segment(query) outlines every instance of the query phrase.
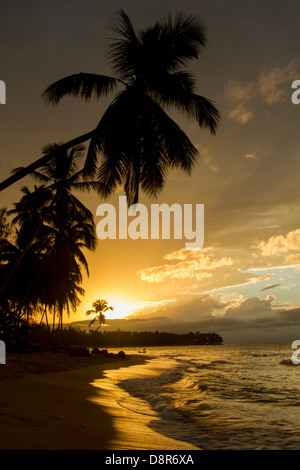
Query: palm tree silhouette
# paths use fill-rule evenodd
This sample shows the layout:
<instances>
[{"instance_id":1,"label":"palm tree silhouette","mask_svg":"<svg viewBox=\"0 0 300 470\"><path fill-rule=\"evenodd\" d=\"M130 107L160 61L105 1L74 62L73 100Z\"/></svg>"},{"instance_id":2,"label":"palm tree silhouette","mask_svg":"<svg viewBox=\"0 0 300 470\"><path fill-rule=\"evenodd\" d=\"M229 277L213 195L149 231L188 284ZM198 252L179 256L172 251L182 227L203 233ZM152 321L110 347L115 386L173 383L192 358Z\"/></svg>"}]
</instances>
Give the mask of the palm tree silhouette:
<instances>
[{"instance_id":1,"label":"palm tree silhouette","mask_svg":"<svg viewBox=\"0 0 300 470\"><path fill-rule=\"evenodd\" d=\"M6 246L9 247L10 258L6 267L6 275L2 283L0 290L0 295L6 290L9 283L17 274L17 272L20 268L24 258L29 251L31 257L37 249L41 250L41 242L48 233L48 228L43 222L49 202L51 199L51 190L43 187L36 187L32 193L26 186L21 189L23 195L20 201L14 204L15 208L9 211L8 214L13 214L12 226L18 225L18 229L16 233L16 245L13 249L13 244L7 241Z\"/></svg>"},{"instance_id":2,"label":"palm tree silhouette","mask_svg":"<svg viewBox=\"0 0 300 470\"><path fill-rule=\"evenodd\" d=\"M86 191L97 188L98 183L91 181L86 181L83 177L82 171L77 168L83 154L84 147L76 147L69 151L64 150L57 144L52 144L44 148L44 153L53 150L57 150L53 159L39 170L32 173L33 177L47 186L52 192L52 199L49 212L46 216L46 220L51 229L48 238L48 244L45 256L46 271L44 275L47 277L44 290L41 295L44 303L52 306L54 323L56 309L59 315L59 322L62 329L63 321L63 310L66 309L68 313L71 306L75 311L79 301L78 294L83 294L84 292L80 285L82 281L82 276L80 266L83 266L87 274L89 274L88 265L82 249L95 250L97 242L94 223L92 214L71 191L76 189Z\"/></svg>"},{"instance_id":3,"label":"palm tree silhouette","mask_svg":"<svg viewBox=\"0 0 300 470\"><path fill-rule=\"evenodd\" d=\"M91 321L89 324L89 328L95 321L99 321L99 325L95 332L100 328L102 324L104 324L106 319L104 313L105 312L109 310L114 310L114 306L109 306L107 301L103 299L99 299L92 303L92 305L93 309L87 311L86 314L87 316L91 314L96 314L96 316Z\"/></svg>"},{"instance_id":4,"label":"palm tree silhouette","mask_svg":"<svg viewBox=\"0 0 300 470\"><path fill-rule=\"evenodd\" d=\"M98 98L113 91L117 92L112 102L94 130L63 145L64 150L85 141L90 140L84 171L85 175L93 178L96 174L100 194L105 197L113 193L118 186L123 186L130 205L138 201L140 188L149 196L156 196L163 187L169 169L179 168L190 174L198 152L185 133L169 116L165 110L177 110L196 120L201 128L208 128L214 135L219 122L220 116L213 102L195 93L195 78L186 70L190 60L198 59L201 49L206 45L206 37L203 23L198 15L176 14L174 19L170 16L157 22L149 28L136 33L125 11L120 9L111 29L118 35L109 48L109 58L116 77L85 73L75 74L61 79L49 86L42 95L47 104L56 104L66 95L80 96L88 102L94 94ZM55 153L52 151L0 184L0 190L34 170L52 158Z\"/></svg>"},{"instance_id":5,"label":"palm tree silhouette","mask_svg":"<svg viewBox=\"0 0 300 470\"><path fill-rule=\"evenodd\" d=\"M0 316L2 319L0 322L7 324L1 329L8 331L13 331L17 332L25 317L28 325L29 317L33 310L37 311L39 307L39 296L42 287L41 278L37 278L34 286L30 285L35 277L40 265L42 255L45 245L45 239L49 231L47 226L42 223L42 216L46 206L50 199L51 191L44 188L35 188L35 191L30 192L27 187L22 188L23 196L19 202L15 204L15 209L9 211L15 215L12 223L15 228L14 237L12 233L9 239L4 237L1 241L0 258L0 277L1 281L0 296Z\"/></svg>"},{"instance_id":6,"label":"palm tree silhouette","mask_svg":"<svg viewBox=\"0 0 300 470\"><path fill-rule=\"evenodd\" d=\"M17 226L16 239L16 247L7 245L6 266L1 266L1 271L3 282L0 292L2 294L10 288L9 292L18 304L19 312L25 306L39 303L45 312L47 308L53 312L53 329L55 324L55 317L58 312L59 324L62 330L64 309L69 313L70 309L76 310L79 302L79 295L83 295L84 291L80 286L82 279L81 266L89 274L87 261L82 249L95 250L97 242L93 214L71 193L75 189L86 190L97 189L97 183L83 179L82 170L78 170L78 164L82 156L83 148L74 148L70 151L62 150L58 143L47 147L44 151L57 147L58 151L49 163L31 175L48 186L35 187L35 191L31 192L27 188L23 188L23 196L11 212L15 216L12 223Z\"/></svg>"}]
</instances>

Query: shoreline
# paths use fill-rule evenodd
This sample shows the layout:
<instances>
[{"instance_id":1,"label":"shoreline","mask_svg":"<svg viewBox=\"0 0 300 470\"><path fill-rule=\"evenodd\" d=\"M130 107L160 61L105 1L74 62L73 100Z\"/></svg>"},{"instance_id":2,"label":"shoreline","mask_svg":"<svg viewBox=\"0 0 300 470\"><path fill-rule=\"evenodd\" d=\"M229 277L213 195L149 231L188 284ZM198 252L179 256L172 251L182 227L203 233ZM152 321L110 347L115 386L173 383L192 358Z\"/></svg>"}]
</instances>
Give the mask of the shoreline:
<instances>
[{"instance_id":1,"label":"shoreline","mask_svg":"<svg viewBox=\"0 0 300 470\"><path fill-rule=\"evenodd\" d=\"M112 378L117 373L126 379L133 373L143 377L156 372L148 366L151 361L151 356L130 355L123 359L100 357L70 357L61 353L31 353L7 355L7 364L0 366L0 437L0 450L175 450L200 449L188 443L168 438L150 428L147 423L157 417L138 414L119 405L121 395L125 393L119 389Z\"/></svg>"}]
</instances>

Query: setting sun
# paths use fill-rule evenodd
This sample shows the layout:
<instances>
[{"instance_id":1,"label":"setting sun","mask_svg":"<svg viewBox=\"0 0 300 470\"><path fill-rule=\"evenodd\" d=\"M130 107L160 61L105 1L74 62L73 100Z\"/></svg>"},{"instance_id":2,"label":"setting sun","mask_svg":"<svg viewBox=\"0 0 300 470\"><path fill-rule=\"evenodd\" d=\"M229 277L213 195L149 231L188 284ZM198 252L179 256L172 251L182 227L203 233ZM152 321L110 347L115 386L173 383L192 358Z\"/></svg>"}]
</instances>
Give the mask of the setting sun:
<instances>
[{"instance_id":1,"label":"setting sun","mask_svg":"<svg viewBox=\"0 0 300 470\"><path fill-rule=\"evenodd\" d=\"M107 299L108 303L108 305L113 307L115 309L111 310L108 310L105 314L106 318L109 319L119 319L124 318L132 313L138 307L132 303L131 303L127 300L112 297Z\"/></svg>"}]
</instances>

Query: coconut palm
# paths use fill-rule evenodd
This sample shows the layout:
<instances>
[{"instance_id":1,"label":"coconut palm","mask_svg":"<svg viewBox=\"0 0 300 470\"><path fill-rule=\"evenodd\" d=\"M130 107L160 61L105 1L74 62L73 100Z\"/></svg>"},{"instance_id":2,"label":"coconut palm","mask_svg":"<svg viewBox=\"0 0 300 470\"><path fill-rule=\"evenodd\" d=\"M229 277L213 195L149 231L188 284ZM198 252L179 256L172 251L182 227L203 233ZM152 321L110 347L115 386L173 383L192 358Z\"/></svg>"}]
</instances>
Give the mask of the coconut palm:
<instances>
[{"instance_id":1,"label":"coconut palm","mask_svg":"<svg viewBox=\"0 0 300 470\"><path fill-rule=\"evenodd\" d=\"M27 188L23 189L24 195L19 203L15 204L15 208L11 213L15 216L13 222L17 227L17 241L21 249L14 263L8 264L12 268L5 281L6 285L10 279L12 286L13 276L18 280L17 269L24 274L27 265L22 261L27 251L36 265L31 275L27 277L18 300L19 309L28 304L37 293L37 298L44 311L48 308L53 314L53 324L55 324L55 317L57 313L61 327L63 322L63 311L75 310L79 302L79 295L83 295L84 291L80 286L82 279L81 266L89 274L87 262L82 249L95 250L97 241L93 215L72 192L74 189L85 190L97 189L97 183L83 179L82 172L79 165L83 152L83 147L74 148L70 151L62 150L58 143L45 147L44 152L57 148L58 150L54 158L39 170L32 173L33 177L46 186L36 187L32 193Z\"/></svg>"},{"instance_id":2,"label":"coconut palm","mask_svg":"<svg viewBox=\"0 0 300 470\"><path fill-rule=\"evenodd\" d=\"M39 306L39 294L41 287L41 283L37 282L34 289L31 288L30 296L26 295L32 278L34 277L37 269L39 269L40 257L35 248L35 243L30 246L25 243L18 231L13 242L4 238L0 242L1 247L0 252L0 282L1 286L0 297L0 329L7 335L8 333L7 341L11 334L16 338L21 325L29 324L29 319L33 313Z\"/></svg>"},{"instance_id":3,"label":"coconut palm","mask_svg":"<svg viewBox=\"0 0 300 470\"><path fill-rule=\"evenodd\" d=\"M23 195L20 201L14 204L15 208L7 213L13 215L12 226L17 227L15 235L15 239L16 247L10 252L10 256L7 260L7 265L5 268L7 272L0 288L0 295L7 289L7 285L13 280L21 266L24 258L29 251L31 257L37 250L37 245L41 246L41 240L45 239L48 229L43 222L45 216L45 212L51 198L51 191L43 187L37 188L36 186L34 191L30 191L26 186L21 189ZM13 243L9 245L13 248Z\"/></svg>"},{"instance_id":4,"label":"coconut palm","mask_svg":"<svg viewBox=\"0 0 300 470\"><path fill-rule=\"evenodd\" d=\"M3 240L4 240L9 237L11 231L11 227L10 224L7 219L8 219L8 212L6 207L0 207L0 243L2 239Z\"/></svg>"},{"instance_id":5,"label":"coconut palm","mask_svg":"<svg viewBox=\"0 0 300 470\"><path fill-rule=\"evenodd\" d=\"M107 301L103 299L97 299L92 305L93 309L92 310L88 310L86 313L87 316L93 314L97 315L91 320L89 324L89 328L95 321L99 321L99 325L95 332L100 328L102 324L104 324L106 319L104 313L105 312L109 310L114 310L114 306L109 306Z\"/></svg>"},{"instance_id":6,"label":"coconut palm","mask_svg":"<svg viewBox=\"0 0 300 470\"><path fill-rule=\"evenodd\" d=\"M112 102L93 131L76 139L75 144L91 139L85 163L85 175L96 176L101 185L100 194L106 197L114 192L119 186L123 186L130 205L138 201L140 188L149 196L156 196L163 188L169 169L179 168L190 174L197 155L197 150L184 132L165 111L175 109L196 120L201 128L207 128L215 135L220 116L212 101L195 93L195 78L186 70L190 60L199 58L200 51L206 45L206 35L202 20L196 15L176 14L174 19L170 16L157 22L151 27L139 32L135 31L130 20L124 11L120 10L112 27L117 36L108 49L110 61L116 77L87 73L75 74L61 79L51 85L45 90L43 97L47 103L56 104L66 95L80 96L88 102L93 95L98 98L112 92L116 93ZM18 175L22 177L41 165L41 161L37 161ZM44 161L53 157L53 152L43 157ZM63 145L70 147L74 145L74 140ZM0 189L6 187L0 184Z\"/></svg>"},{"instance_id":7,"label":"coconut palm","mask_svg":"<svg viewBox=\"0 0 300 470\"><path fill-rule=\"evenodd\" d=\"M90 192L89 191L93 190L99 191L100 184L83 176L83 168L79 169L79 165L83 157L84 146L73 147L70 151L64 149L62 144L54 143L43 147L43 154L46 155L50 153L54 154L53 159L48 162L39 169L39 171L34 171L30 174L34 179L43 184L43 187L51 189L53 196L51 205L56 207L61 214L56 214L64 220L66 207L73 206L74 210L84 214L89 217L92 222L93 218L92 214L73 194L73 190ZM20 167L13 170L16 173L24 168Z\"/></svg>"},{"instance_id":8,"label":"coconut palm","mask_svg":"<svg viewBox=\"0 0 300 470\"><path fill-rule=\"evenodd\" d=\"M71 306L74 311L79 303L79 294L83 295L84 291L80 286L82 280L81 265L89 275L88 265L82 250L83 248L93 251L97 245L93 215L90 210L82 204L80 200L73 194L74 190L89 191L98 187L98 183L84 179L82 169L78 168L83 155L84 147L76 147L67 152L57 144L53 144L44 148L44 153L57 149L53 159L37 171L33 172L32 176L52 191L52 200L49 206L49 211L46 215L46 221L50 229L44 263L46 267L46 274L47 278L41 298L45 304L52 308L53 314L55 320L55 311L58 312L60 324L62 328L64 308L69 312Z\"/></svg>"},{"instance_id":9,"label":"coconut palm","mask_svg":"<svg viewBox=\"0 0 300 470\"><path fill-rule=\"evenodd\" d=\"M94 225L82 217L79 219L66 218L73 213L66 211L66 217L64 228L53 224L51 233L49 236L48 247L44 257L43 288L40 294L41 303L47 305L53 311L53 325L56 311L59 317L59 322L62 328L63 320L63 311L65 310L69 313L70 307L75 311L79 303L79 299L78 295L83 295L84 291L80 286L82 279L81 265L85 270L87 274L89 274L87 261L82 250L85 249L94 250L96 245Z\"/></svg>"}]
</instances>

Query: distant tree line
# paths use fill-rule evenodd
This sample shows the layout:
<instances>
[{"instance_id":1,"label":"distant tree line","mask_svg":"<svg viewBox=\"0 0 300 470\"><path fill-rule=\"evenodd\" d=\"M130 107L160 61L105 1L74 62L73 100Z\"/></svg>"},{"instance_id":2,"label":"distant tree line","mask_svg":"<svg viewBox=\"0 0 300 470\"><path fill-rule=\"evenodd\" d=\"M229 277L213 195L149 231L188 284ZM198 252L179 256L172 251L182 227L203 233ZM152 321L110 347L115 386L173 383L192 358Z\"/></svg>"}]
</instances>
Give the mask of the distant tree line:
<instances>
[{"instance_id":1,"label":"distant tree line","mask_svg":"<svg viewBox=\"0 0 300 470\"><path fill-rule=\"evenodd\" d=\"M195 333L191 332L187 333L175 333L154 331L156 332L146 331L136 332L116 330L117 331L104 331L97 333L93 339L93 343L98 342L100 346L110 347L114 346L118 347L125 346L135 346L139 347L144 346L161 346L184 345L205 345L220 344L224 341L217 333L201 333L198 331Z\"/></svg>"},{"instance_id":2,"label":"distant tree line","mask_svg":"<svg viewBox=\"0 0 300 470\"><path fill-rule=\"evenodd\" d=\"M57 328L54 332L51 332L51 338L49 338L49 331L45 325L33 324L30 329L26 329L26 338L23 344L27 347L31 344L40 347L52 347L56 345L67 347L80 346L84 345L91 348L95 347L99 348L120 347L141 347L160 346L203 345L216 345L224 343L222 337L216 333L201 333L199 332L179 333L143 331L139 332L135 331L123 331L119 329L115 331L105 331L83 330L77 327L69 326L63 328L63 345L61 342L61 329ZM22 344L21 340L18 344Z\"/></svg>"}]
</instances>

